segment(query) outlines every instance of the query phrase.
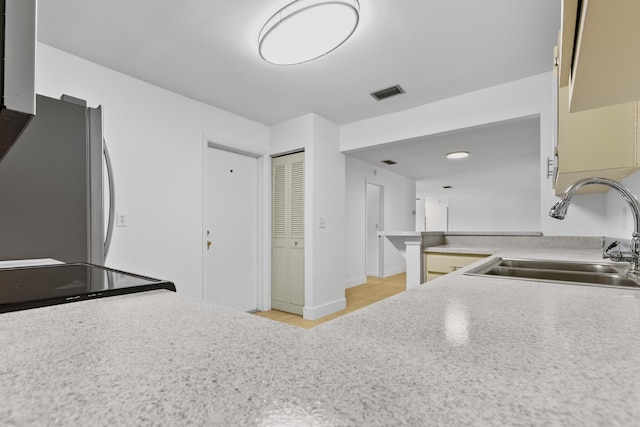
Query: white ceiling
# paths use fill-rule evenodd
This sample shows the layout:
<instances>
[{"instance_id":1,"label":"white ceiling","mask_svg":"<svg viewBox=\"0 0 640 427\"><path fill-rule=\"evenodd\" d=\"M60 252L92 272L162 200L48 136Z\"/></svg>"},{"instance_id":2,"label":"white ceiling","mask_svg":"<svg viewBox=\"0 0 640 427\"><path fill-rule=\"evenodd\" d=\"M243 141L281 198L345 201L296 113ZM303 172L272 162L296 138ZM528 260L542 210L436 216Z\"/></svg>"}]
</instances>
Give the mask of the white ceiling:
<instances>
[{"instance_id":1,"label":"white ceiling","mask_svg":"<svg viewBox=\"0 0 640 427\"><path fill-rule=\"evenodd\" d=\"M540 122L538 117L525 119L515 120L404 141L351 152L348 154L380 168L396 172L400 170L401 174L417 180L417 195L435 197L512 189L533 189L539 187L540 161ZM453 151L468 151L471 155L465 159L453 160L446 159L446 154ZM388 165L381 162L389 159L398 163L394 165ZM451 189L444 188L451 185Z\"/></svg>"},{"instance_id":2,"label":"white ceiling","mask_svg":"<svg viewBox=\"0 0 640 427\"><path fill-rule=\"evenodd\" d=\"M257 39L262 26L271 15L292 0L39 0L38 37L39 41L148 82L270 126L309 113L316 113L340 125L409 108L552 70L552 54L560 24L560 0L361 0L361 22L354 35L340 48L317 60L295 66L277 66L264 62L257 53ZM374 100L369 93L400 83L407 93L379 102ZM485 147L488 159L496 157ZM403 145L395 145L395 151L403 150Z\"/></svg>"}]
</instances>

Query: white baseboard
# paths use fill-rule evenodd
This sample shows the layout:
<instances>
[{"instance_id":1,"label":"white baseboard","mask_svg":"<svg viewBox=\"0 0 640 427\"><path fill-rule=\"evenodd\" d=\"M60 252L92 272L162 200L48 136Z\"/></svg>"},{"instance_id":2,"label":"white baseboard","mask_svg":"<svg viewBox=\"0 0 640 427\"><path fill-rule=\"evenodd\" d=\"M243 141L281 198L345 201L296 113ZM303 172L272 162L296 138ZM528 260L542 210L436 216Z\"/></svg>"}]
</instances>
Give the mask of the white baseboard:
<instances>
[{"instance_id":1,"label":"white baseboard","mask_svg":"<svg viewBox=\"0 0 640 427\"><path fill-rule=\"evenodd\" d=\"M406 272L406 266L402 265L404 266L401 266L385 269L384 274L384 278L389 277L398 274Z\"/></svg>"},{"instance_id":2,"label":"white baseboard","mask_svg":"<svg viewBox=\"0 0 640 427\"><path fill-rule=\"evenodd\" d=\"M346 308L346 301L345 297L340 299L320 306L314 307L303 307L303 318L307 320L316 320L322 317L329 315Z\"/></svg>"},{"instance_id":3,"label":"white baseboard","mask_svg":"<svg viewBox=\"0 0 640 427\"><path fill-rule=\"evenodd\" d=\"M360 276L362 277L358 277L350 279L346 281L345 282L345 289L353 287L364 284L367 282L367 276Z\"/></svg>"}]
</instances>

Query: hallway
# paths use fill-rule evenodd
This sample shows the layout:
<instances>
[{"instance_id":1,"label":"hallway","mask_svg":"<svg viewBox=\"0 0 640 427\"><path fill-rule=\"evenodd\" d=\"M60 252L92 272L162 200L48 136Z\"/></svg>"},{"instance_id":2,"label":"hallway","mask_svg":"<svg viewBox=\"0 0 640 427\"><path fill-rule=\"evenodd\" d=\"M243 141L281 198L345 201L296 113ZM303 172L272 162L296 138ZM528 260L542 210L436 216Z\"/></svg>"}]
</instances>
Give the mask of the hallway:
<instances>
[{"instance_id":1,"label":"hallway","mask_svg":"<svg viewBox=\"0 0 640 427\"><path fill-rule=\"evenodd\" d=\"M283 322L295 326L308 329L364 307L402 292L406 290L406 273L401 273L387 278L369 277L367 283L361 285L346 289L345 294L347 305L346 309L314 321L302 319L302 316L275 310L254 313L255 315L277 321Z\"/></svg>"}]
</instances>

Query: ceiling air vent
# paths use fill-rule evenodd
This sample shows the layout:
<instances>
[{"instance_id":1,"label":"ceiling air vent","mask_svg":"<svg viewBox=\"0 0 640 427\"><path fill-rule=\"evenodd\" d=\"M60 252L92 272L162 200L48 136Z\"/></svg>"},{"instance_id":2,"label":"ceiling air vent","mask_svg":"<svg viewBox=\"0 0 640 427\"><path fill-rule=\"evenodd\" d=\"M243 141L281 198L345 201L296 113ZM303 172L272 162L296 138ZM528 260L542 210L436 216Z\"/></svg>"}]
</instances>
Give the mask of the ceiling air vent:
<instances>
[{"instance_id":1,"label":"ceiling air vent","mask_svg":"<svg viewBox=\"0 0 640 427\"><path fill-rule=\"evenodd\" d=\"M384 89L371 93L371 97L372 96L378 101L397 95L405 93L405 91L399 86L401 85L395 85L395 86Z\"/></svg>"},{"instance_id":2,"label":"ceiling air vent","mask_svg":"<svg viewBox=\"0 0 640 427\"><path fill-rule=\"evenodd\" d=\"M384 160L380 162L387 164L388 165L393 165L398 163L392 160Z\"/></svg>"}]
</instances>

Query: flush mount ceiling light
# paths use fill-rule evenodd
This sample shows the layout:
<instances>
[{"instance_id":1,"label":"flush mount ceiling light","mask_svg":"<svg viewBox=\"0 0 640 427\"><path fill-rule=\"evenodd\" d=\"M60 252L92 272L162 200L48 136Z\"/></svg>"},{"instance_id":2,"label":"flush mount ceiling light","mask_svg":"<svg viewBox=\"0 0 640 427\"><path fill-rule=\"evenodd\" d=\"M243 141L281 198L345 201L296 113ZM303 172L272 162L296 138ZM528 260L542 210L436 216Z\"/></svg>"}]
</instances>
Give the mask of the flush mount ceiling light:
<instances>
[{"instance_id":1,"label":"flush mount ceiling light","mask_svg":"<svg viewBox=\"0 0 640 427\"><path fill-rule=\"evenodd\" d=\"M359 0L296 0L281 9L270 18L263 27L259 35L258 48L260 56L267 62L278 65L292 65L307 62L320 57L332 51L345 42L355 30L359 21Z\"/></svg>"},{"instance_id":2,"label":"flush mount ceiling light","mask_svg":"<svg viewBox=\"0 0 640 427\"><path fill-rule=\"evenodd\" d=\"M454 152L451 152L446 155L446 158L451 159L460 159L465 158L469 156L469 152L463 151L458 151Z\"/></svg>"}]
</instances>

